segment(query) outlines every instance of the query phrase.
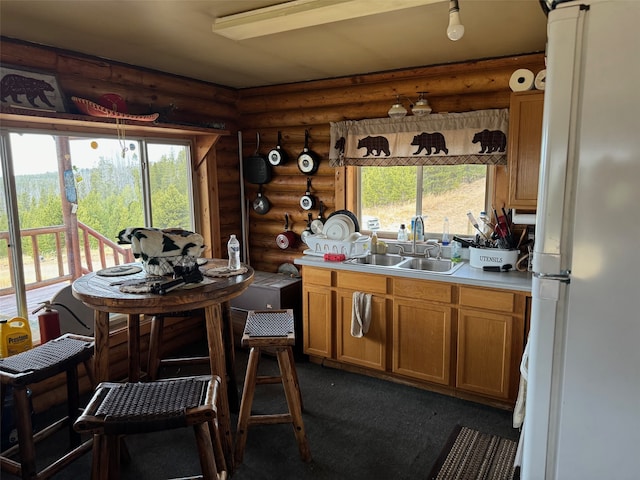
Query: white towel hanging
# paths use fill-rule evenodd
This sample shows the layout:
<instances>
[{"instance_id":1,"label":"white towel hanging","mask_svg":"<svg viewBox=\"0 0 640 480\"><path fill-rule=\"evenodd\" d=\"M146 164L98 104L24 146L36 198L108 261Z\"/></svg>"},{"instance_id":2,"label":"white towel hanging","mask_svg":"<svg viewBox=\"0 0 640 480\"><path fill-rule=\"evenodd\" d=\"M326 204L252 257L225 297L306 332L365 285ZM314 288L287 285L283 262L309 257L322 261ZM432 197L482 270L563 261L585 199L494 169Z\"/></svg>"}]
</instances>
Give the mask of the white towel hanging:
<instances>
[{"instance_id":1,"label":"white towel hanging","mask_svg":"<svg viewBox=\"0 0 640 480\"><path fill-rule=\"evenodd\" d=\"M351 334L353 337L360 338L364 336L369 330L371 318L371 302L372 294L360 292L357 291L353 293L352 304Z\"/></svg>"}]
</instances>

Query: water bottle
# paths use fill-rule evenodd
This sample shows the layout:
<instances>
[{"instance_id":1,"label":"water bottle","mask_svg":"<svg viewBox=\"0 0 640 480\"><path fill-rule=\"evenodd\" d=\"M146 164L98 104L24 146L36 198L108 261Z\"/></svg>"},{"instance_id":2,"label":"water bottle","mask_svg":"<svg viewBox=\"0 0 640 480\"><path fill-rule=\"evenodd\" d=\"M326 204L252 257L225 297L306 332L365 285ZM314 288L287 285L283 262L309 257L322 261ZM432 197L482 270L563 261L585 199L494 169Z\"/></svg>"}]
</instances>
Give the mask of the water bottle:
<instances>
[{"instance_id":1,"label":"water bottle","mask_svg":"<svg viewBox=\"0 0 640 480\"><path fill-rule=\"evenodd\" d=\"M240 269L240 245L238 240L235 234L232 234L228 242L228 260L229 258L228 266L229 270L236 270Z\"/></svg>"},{"instance_id":2,"label":"water bottle","mask_svg":"<svg viewBox=\"0 0 640 480\"><path fill-rule=\"evenodd\" d=\"M442 245L448 245L450 241L449 236L449 223L448 216L444 218L443 226L442 241Z\"/></svg>"}]
</instances>

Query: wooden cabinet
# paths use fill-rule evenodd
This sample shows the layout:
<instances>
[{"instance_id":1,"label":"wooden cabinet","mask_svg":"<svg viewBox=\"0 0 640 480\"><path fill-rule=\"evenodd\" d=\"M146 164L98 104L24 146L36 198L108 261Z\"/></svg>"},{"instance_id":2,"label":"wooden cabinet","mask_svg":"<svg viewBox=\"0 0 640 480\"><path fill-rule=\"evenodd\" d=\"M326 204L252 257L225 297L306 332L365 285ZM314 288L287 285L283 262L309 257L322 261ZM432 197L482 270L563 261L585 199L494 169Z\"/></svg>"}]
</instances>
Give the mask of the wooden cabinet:
<instances>
[{"instance_id":1,"label":"wooden cabinet","mask_svg":"<svg viewBox=\"0 0 640 480\"><path fill-rule=\"evenodd\" d=\"M387 278L383 276L344 271L338 271L336 277L336 359L343 362L371 368L377 370L386 370L387 334ZM371 294L371 314L369 330L361 337L354 337L351 333L351 328L353 305L353 294L356 290Z\"/></svg>"},{"instance_id":2,"label":"wooden cabinet","mask_svg":"<svg viewBox=\"0 0 640 480\"><path fill-rule=\"evenodd\" d=\"M443 385L450 385L451 381L450 366L452 350L452 303L454 286L448 283L424 281L395 277L393 287L394 299L392 369L394 373Z\"/></svg>"},{"instance_id":3,"label":"wooden cabinet","mask_svg":"<svg viewBox=\"0 0 640 480\"><path fill-rule=\"evenodd\" d=\"M313 269L305 267L303 271L303 349L306 354L330 358L333 354L332 344L333 340L332 327L333 305L333 294L331 288L331 270L325 269Z\"/></svg>"},{"instance_id":4,"label":"wooden cabinet","mask_svg":"<svg viewBox=\"0 0 640 480\"><path fill-rule=\"evenodd\" d=\"M509 131L507 152L508 156L509 190L508 207L529 210L535 210L537 205L537 196L542 134L542 123L544 94L541 90L511 93Z\"/></svg>"},{"instance_id":5,"label":"wooden cabinet","mask_svg":"<svg viewBox=\"0 0 640 480\"><path fill-rule=\"evenodd\" d=\"M460 286L457 332L456 388L465 391L507 400L515 401L519 376L519 363L523 352L525 296L506 291L496 291L490 289Z\"/></svg>"},{"instance_id":6,"label":"wooden cabinet","mask_svg":"<svg viewBox=\"0 0 640 480\"><path fill-rule=\"evenodd\" d=\"M453 395L500 405L512 405L517 395L520 362L524 345L524 328L527 305L527 293L457 284L441 281L424 280L315 267L303 266L304 352L310 356L330 360L343 366L351 365L368 369L373 374L422 386ZM350 334L354 291L372 293L370 330L358 339Z\"/></svg>"},{"instance_id":7,"label":"wooden cabinet","mask_svg":"<svg viewBox=\"0 0 640 480\"><path fill-rule=\"evenodd\" d=\"M394 299L393 335L393 372L399 374L444 385L450 385L450 380L452 307L429 302L413 301L409 299Z\"/></svg>"},{"instance_id":8,"label":"wooden cabinet","mask_svg":"<svg viewBox=\"0 0 640 480\"><path fill-rule=\"evenodd\" d=\"M386 367L387 335L386 331L387 327L387 302L384 296L371 295L371 320L368 332L360 338L354 337L351 333L351 327L353 296L353 291L340 289L336 293L336 301L337 305L336 318L336 358L340 361L384 371Z\"/></svg>"}]
</instances>

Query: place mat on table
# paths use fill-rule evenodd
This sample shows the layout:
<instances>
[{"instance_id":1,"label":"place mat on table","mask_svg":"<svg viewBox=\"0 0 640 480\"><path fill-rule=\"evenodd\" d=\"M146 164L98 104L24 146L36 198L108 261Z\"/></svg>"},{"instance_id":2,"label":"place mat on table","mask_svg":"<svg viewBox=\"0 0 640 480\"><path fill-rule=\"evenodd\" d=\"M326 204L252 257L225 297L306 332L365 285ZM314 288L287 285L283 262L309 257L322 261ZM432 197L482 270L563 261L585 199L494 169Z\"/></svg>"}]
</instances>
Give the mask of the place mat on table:
<instances>
[{"instance_id":1,"label":"place mat on table","mask_svg":"<svg viewBox=\"0 0 640 480\"><path fill-rule=\"evenodd\" d=\"M211 277L224 278L242 274L246 273L248 270L246 266L241 266L240 269L234 270L229 269L227 266L218 267L210 268L204 271L204 275Z\"/></svg>"},{"instance_id":2,"label":"place mat on table","mask_svg":"<svg viewBox=\"0 0 640 480\"><path fill-rule=\"evenodd\" d=\"M141 272L143 268L137 265L118 265L116 266L110 267L102 269L96 272L96 275L107 277L112 277L129 275Z\"/></svg>"}]
</instances>

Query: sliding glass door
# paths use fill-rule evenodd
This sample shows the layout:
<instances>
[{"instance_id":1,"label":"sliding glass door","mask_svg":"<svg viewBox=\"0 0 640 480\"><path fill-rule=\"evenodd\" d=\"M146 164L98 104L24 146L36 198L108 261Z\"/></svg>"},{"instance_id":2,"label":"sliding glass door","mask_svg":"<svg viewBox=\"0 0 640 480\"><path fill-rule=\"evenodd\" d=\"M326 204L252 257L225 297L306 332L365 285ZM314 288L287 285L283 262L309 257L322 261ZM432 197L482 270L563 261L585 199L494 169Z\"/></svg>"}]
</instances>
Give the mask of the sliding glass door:
<instances>
[{"instance_id":1,"label":"sliding glass door","mask_svg":"<svg viewBox=\"0 0 640 480\"><path fill-rule=\"evenodd\" d=\"M0 318L19 316L30 320L33 338L38 338L37 319L32 311L66 285L85 273L132 260L129 247L117 245L117 233L124 228L134 226L194 229L194 217L190 144L158 140L105 138L82 136L2 131L2 188L0 197Z\"/></svg>"}]
</instances>

